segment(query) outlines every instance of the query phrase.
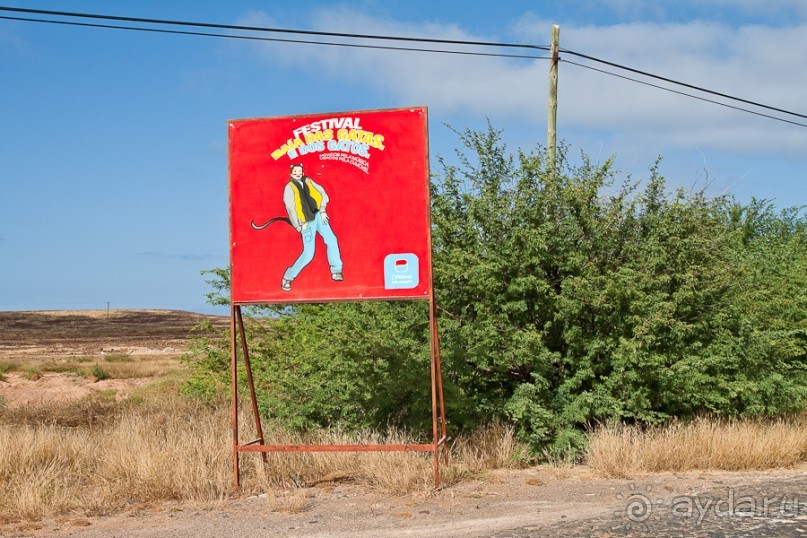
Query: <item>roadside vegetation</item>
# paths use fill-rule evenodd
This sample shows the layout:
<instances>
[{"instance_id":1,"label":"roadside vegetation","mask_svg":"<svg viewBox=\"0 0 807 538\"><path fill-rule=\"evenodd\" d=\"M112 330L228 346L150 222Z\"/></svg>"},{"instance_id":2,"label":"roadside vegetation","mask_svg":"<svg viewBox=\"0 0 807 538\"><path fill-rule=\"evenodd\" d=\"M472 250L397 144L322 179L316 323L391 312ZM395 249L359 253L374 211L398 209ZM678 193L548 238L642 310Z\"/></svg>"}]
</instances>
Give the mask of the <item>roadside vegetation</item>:
<instances>
[{"instance_id":1,"label":"roadside vegetation","mask_svg":"<svg viewBox=\"0 0 807 538\"><path fill-rule=\"evenodd\" d=\"M457 132L463 146L454 164L442 161L431 185L434 280L449 426L455 434L498 419L514 426L518 439L537 457L581 459L585 453L587 436L597 424L623 424L640 429L709 416L717 420L773 418L800 422L807 403L807 215L802 208L778 209L771 201L738 202L729 195L713 196L706 188L670 189L656 162L644 178L623 178L610 160L595 163L583 154L573 162L562 155L556 175L547 173L543 151L510 153L495 128ZM390 425L428 436L430 423L428 383L429 335L427 306L411 302L376 302L253 308L248 326L251 357L262 414L297 432L334 425L350 430ZM197 341L186 359L194 372L185 392L207 398L229 390L227 333ZM226 303L229 292L228 269L211 270L212 302Z\"/></svg>"},{"instance_id":2,"label":"roadside vegetation","mask_svg":"<svg viewBox=\"0 0 807 538\"><path fill-rule=\"evenodd\" d=\"M431 455L412 453L297 453L268 455L266 465L258 454L241 455L242 492L232 490L232 434L230 428L230 406L179 396L176 380L144 388L119 403L112 394L97 394L82 400L26 408L0 409L0 524L60 515L95 516L124 511L147 511L172 502L190 503L200 507L212 507L232 496L265 494L269 509L281 512L305 511L313 502L311 488L349 482L390 495L429 495L433 489ZM732 421L700 419L688 424L678 423L644 429L633 426L614 425L596 430L589 437L585 462L598 476L628 478L654 472L708 470L748 471L793 466L807 462L807 420L783 421L740 420ZM468 479L486 480L492 470L521 467L534 462L526 446L518 442L512 425L496 422L457 434L450 442L449 463L441 468L444 488ZM318 429L301 433L271 422L263 426L266 441L277 444L410 443L416 440L404 431ZM575 461L556 457L552 461L560 479ZM246 410L240 418L248 437L252 418Z\"/></svg>"},{"instance_id":3,"label":"roadside vegetation","mask_svg":"<svg viewBox=\"0 0 807 538\"><path fill-rule=\"evenodd\" d=\"M454 165L443 161L432 185L434 277L450 439L450 463L442 468L444 486L472 477L483 479L490 470L543 462L560 467L584 462L603 477L630 477L652 472L710 469L745 471L805 465L807 457L807 219L802 209L781 209L762 199L743 204L727 196L712 196L704 189L670 190L657 162L644 179L621 178L610 160L596 164L583 155L573 164L563 156L557 175L546 174L543 153L508 152L497 130L458 132L464 147ZM0 405L0 516L35 519L54 514L102 514L172 501L214 504L232 495L232 433L230 429L229 327L206 325L194 334L182 359L133 360L124 355L0 363L0 378L58 372L101 378L155 377L122 401L103 391L80 401L23 408ZM428 310L424 302L374 302L245 309L250 354L266 440L272 444L419 443L431 436ZM396 496L432 491L431 455L404 453L297 453L242 456L243 493L267 493L271 510L300 512L311 502L304 489L317 484L349 481ZM223 268L211 270L212 304L228 303L229 271ZM241 436L249 439L252 419L244 410Z\"/></svg>"},{"instance_id":4,"label":"roadside vegetation","mask_svg":"<svg viewBox=\"0 0 807 538\"><path fill-rule=\"evenodd\" d=\"M0 410L0 523L18 518L33 520L59 514L102 515L124 510L145 510L165 502L182 501L209 507L232 496L232 437L229 404L211 405L200 400L177 395L177 384L170 383L149 387L118 403L113 395L97 394L83 400L32 407ZM242 455L242 491L236 495L266 494L277 511L294 511L305 506L308 498L301 490L319 484L354 482L390 495L426 494L433 489L431 456L418 453L305 453L269 455L265 464L259 455ZM449 453L451 463L443 469L443 480L446 485L499 468L524 464L511 427L495 423L456 438ZM272 423L264 426L265 438L276 444L413 443L413 438L405 432L392 429L384 431L368 430L347 432L335 428L299 433ZM252 418L246 411L241 418L242 424L251 424ZM244 435L256 435L246 427Z\"/></svg>"},{"instance_id":5,"label":"roadside vegetation","mask_svg":"<svg viewBox=\"0 0 807 538\"><path fill-rule=\"evenodd\" d=\"M29 380L39 377L46 373L55 373L73 375L84 377L93 377L99 380L108 379L124 379L162 377L169 373L184 370L182 364L173 357L158 358L151 356L144 360L137 356L122 354L111 354L100 357L96 356L81 356L65 358L43 358L31 357L24 360L6 361L0 363L0 382L7 373L15 373Z\"/></svg>"},{"instance_id":6,"label":"roadside vegetation","mask_svg":"<svg viewBox=\"0 0 807 538\"><path fill-rule=\"evenodd\" d=\"M698 418L690 422L672 421L662 426L639 427L635 425L613 424L597 430L588 440L584 459L591 467L604 476L622 478L657 472L682 472L699 470L754 471L797 466L807 463L807 415L774 419L717 419Z\"/></svg>"}]
</instances>

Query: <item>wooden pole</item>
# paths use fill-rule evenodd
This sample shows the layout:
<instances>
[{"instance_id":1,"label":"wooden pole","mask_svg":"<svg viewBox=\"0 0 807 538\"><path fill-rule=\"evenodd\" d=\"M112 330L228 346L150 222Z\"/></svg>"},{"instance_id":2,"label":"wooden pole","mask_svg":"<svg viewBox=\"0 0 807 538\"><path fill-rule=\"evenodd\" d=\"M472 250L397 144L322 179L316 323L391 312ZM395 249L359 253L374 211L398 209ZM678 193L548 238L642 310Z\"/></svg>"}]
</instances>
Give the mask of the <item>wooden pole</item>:
<instances>
[{"instance_id":1,"label":"wooden pole","mask_svg":"<svg viewBox=\"0 0 807 538\"><path fill-rule=\"evenodd\" d=\"M551 175L555 175L556 151L557 102L558 76L559 48L559 25L552 25L552 39L550 51L551 57L549 79L548 116L547 139L547 170Z\"/></svg>"}]
</instances>

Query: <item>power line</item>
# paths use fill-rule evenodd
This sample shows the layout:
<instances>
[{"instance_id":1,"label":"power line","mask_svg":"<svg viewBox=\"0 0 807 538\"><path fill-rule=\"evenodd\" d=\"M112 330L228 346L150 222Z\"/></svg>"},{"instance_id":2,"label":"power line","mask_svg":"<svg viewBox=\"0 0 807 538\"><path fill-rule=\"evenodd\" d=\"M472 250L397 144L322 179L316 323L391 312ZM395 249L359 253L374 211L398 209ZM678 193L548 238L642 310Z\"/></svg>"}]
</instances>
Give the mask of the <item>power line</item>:
<instances>
[{"instance_id":1,"label":"power line","mask_svg":"<svg viewBox=\"0 0 807 538\"><path fill-rule=\"evenodd\" d=\"M648 86L684 96L744 112L783 122L798 126L807 128L807 124L800 123L782 118L732 105L711 99L698 96L645 81L640 80L579 63L568 60L561 59L562 62L572 65L592 70L601 73Z\"/></svg>"},{"instance_id":2,"label":"power line","mask_svg":"<svg viewBox=\"0 0 807 538\"><path fill-rule=\"evenodd\" d=\"M0 19L84 27L136 31L156 33L199 36L258 41L304 44L309 44L339 47L416 52L493 57L528 59L549 59L549 56L542 56L519 54L494 53L437 49L432 49L409 47L402 47L347 43L328 42L285 38L276 38L230 34L162 29L156 28L138 27L93 23L84 23L72 21L66 21L7 16L0 15Z\"/></svg>"},{"instance_id":3,"label":"power line","mask_svg":"<svg viewBox=\"0 0 807 538\"><path fill-rule=\"evenodd\" d=\"M219 24L172 20L105 15L0 6L0 11L56 16L128 22L133 23L221 29L239 31L263 32L354 39L379 40L484 47L518 48L548 51L548 46L480 41L458 40L334 32ZM70 21L6 16L0 16L0 19L89 27L181 35L189 35L235 39L370 49L462 55L528 59L550 59L545 56L423 48L389 46L285 38L275 38L233 34L178 30ZM559 49L564 53L673 84L716 96L797 117L807 119L806 115L711 90L566 49ZM807 125L686 93L563 59L567 63L602 73L714 104L803 127Z\"/></svg>"},{"instance_id":4,"label":"power line","mask_svg":"<svg viewBox=\"0 0 807 538\"><path fill-rule=\"evenodd\" d=\"M766 105L745 99L714 91L701 87L678 81L665 77L615 63L572 51L567 49L559 49L564 53L569 54L638 74L667 82L717 96L763 108L802 118L807 119L807 115L805 115ZM632 80L637 81L633 79L627 79Z\"/></svg>"},{"instance_id":5,"label":"power line","mask_svg":"<svg viewBox=\"0 0 807 538\"><path fill-rule=\"evenodd\" d=\"M382 40L459 45L532 49L548 51L550 47L525 44L443 39L396 36L303 30L235 25L231 25L160 19L129 17L31 9L0 6L0 11L7 11L43 15L49 15L130 22L154 24L186 26L245 31L267 32L330 37Z\"/></svg>"}]
</instances>

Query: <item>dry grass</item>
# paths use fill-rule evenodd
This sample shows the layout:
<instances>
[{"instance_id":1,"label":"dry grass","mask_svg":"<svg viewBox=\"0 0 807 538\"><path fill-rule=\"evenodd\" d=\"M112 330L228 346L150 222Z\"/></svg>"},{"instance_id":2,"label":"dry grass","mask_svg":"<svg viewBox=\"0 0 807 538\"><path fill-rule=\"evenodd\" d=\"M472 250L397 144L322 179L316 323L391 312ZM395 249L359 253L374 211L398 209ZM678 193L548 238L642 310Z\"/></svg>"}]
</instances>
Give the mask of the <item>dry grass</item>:
<instances>
[{"instance_id":1,"label":"dry grass","mask_svg":"<svg viewBox=\"0 0 807 538\"><path fill-rule=\"evenodd\" d=\"M600 428L591 436L587 448L587 462L598 473L611 477L629 477L637 474L670 471L709 470L744 471L791 467L807 461L807 414L797 417L773 421L751 420L726 420L701 418L688 423L674 422L664 426L641 428L633 426L611 425Z\"/></svg>"},{"instance_id":2,"label":"dry grass","mask_svg":"<svg viewBox=\"0 0 807 538\"><path fill-rule=\"evenodd\" d=\"M212 501L225 496L230 478L226 429L227 414L184 401L177 401L160 408L148 405L124 408L113 416L106 404L85 403L86 408L75 414L77 406L71 404L61 417L54 406L44 413L45 421L35 425L20 423L19 415L11 423L0 426L0 512L35 519L46 515L76 512L92 515L113 512L128 503L173 500L189 500ZM65 419L70 426L47 419Z\"/></svg>"},{"instance_id":3,"label":"dry grass","mask_svg":"<svg viewBox=\"0 0 807 538\"><path fill-rule=\"evenodd\" d=\"M416 453L388 452L300 452L296 453L267 453L266 463L257 455L244 456L245 488L261 491L305 487L317 484L343 482L358 482L388 493L401 494L427 489L431 480L432 458ZM349 433L336 430L324 430L307 434L289 432L277 426L270 426L263 431L266 444L286 445L313 444L403 444L416 442L404 433L395 431L384 434L373 431Z\"/></svg>"},{"instance_id":4,"label":"dry grass","mask_svg":"<svg viewBox=\"0 0 807 538\"><path fill-rule=\"evenodd\" d=\"M144 392L132 401L117 403L110 398L97 397L81 401L26 409L0 410L0 515L34 520L47 516L63 514L103 515L129 507L140 508L169 500L211 505L229 497L232 493L232 437L229 406L207 406L175 395L173 383L164 385L165 390ZM241 455L242 491L246 494L266 494L271 510L289 512L307 510L311 498L301 488L349 481L390 494L430 493L433 487L433 461L430 453L373 452L317 453L268 454L266 464L258 454ZM443 483L449 484L487 468L513 464L518 453L512 430L497 423L457 440L451 451L451 464L443 470ZM404 431L346 433L331 429L302 436L265 424L266 444L354 444L415 443ZM243 441L254 438L249 430L252 419L247 413L241 419Z\"/></svg>"},{"instance_id":5,"label":"dry grass","mask_svg":"<svg viewBox=\"0 0 807 538\"><path fill-rule=\"evenodd\" d=\"M169 501L214 505L232 494L232 437L229 405L211 406L177 396L182 373L173 373L144 388L122 403L102 394L79 401L21 409L0 409L0 516L35 519L60 514L97 515ZM690 423L643 429L621 426L604 427L592 434L587 453L589 465L599 473L619 478L649 472L701 469L749 470L791 466L807 460L807 414L793 419L774 422L700 420ZM259 454L241 455L242 491L246 494L265 494L271 511L296 512L308 510L311 500L309 487L351 482L391 495L429 494L433 487L433 462L431 453L375 452L268 453L265 464ZM508 425L495 423L453 439L449 448L449 465L442 465L442 483L448 486L491 469L517 466L528 458ZM338 430L324 430L303 435L291 433L271 424L264 424L266 444L403 444L419 442L403 431L349 433ZM255 439L247 410L240 419L242 441ZM109 364L127 364L123 359ZM568 462L557 462L564 469Z\"/></svg>"},{"instance_id":6,"label":"dry grass","mask_svg":"<svg viewBox=\"0 0 807 538\"><path fill-rule=\"evenodd\" d=\"M63 358L33 359L27 360L24 365L14 361L5 361L0 364L0 375L10 372L20 372L27 380L45 373L53 373L72 374L86 377L95 376L98 369L102 370L109 379L155 378L164 376L187 369L174 357L166 356L111 354L103 357L88 357L84 356Z\"/></svg>"},{"instance_id":7,"label":"dry grass","mask_svg":"<svg viewBox=\"0 0 807 538\"><path fill-rule=\"evenodd\" d=\"M431 453L403 452L309 452L301 453L268 454L265 466L258 456L247 458L248 474L255 482L251 485L259 490L279 489L349 481L359 483L387 494L402 495L413 493L430 493L433 489L433 458ZM450 443L448 451L448 465L441 463L441 484L448 486L470 476L474 476L487 470L514 466L526 460L524 448L515 441L513 429L497 422L466 434L462 434ZM264 434L266 444L414 444L418 442L404 431L379 432L369 431L347 433L336 430L325 430L306 435L291 433L281 428L270 428Z\"/></svg>"},{"instance_id":8,"label":"dry grass","mask_svg":"<svg viewBox=\"0 0 807 538\"><path fill-rule=\"evenodd\" d=\"M527 458L526 447L516 441L514 426L495 421L467 434L462 434L455 439L452 445L452 457L471 465L474 470L502 468L512 467Z\"/></svg>"}]
</instances>

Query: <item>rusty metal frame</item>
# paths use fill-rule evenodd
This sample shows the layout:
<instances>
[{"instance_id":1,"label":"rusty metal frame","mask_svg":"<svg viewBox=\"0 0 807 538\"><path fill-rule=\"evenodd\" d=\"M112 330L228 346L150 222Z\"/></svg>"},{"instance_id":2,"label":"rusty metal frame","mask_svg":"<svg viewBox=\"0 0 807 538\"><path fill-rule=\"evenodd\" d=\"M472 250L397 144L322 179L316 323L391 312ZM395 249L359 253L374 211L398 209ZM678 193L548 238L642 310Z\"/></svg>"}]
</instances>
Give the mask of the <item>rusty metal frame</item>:
<instances>
[{"instance_id":1,"label":"rusty metal frame","mask_svg":"<svg viewBox=\"0 0 807 538\"><path fill-rule=\"evenodd\" d=\"M267 445L264 438L250 362L247 342L241 308L242 304L231 303L231 375L233 450L233 485L237 490L240 486L240 475L239 454L244 453L260 453L266 462L267 453L274 452L282 453L297 452L360 452L379 451L402 452L433 452L434 485L436 489L440 487L440 455L441 451L447 464L448 458L445 408L444 404L442 371L440 359L436 312L433 289L429 292L430 343L430 364L433 440L430 444L393 444L371 445L358 444L346 445ZM241 444L239 440L238 409L239 405L237 360L239 340L242 353L250 395L252 409L258 439Z\"/></svg>"}]
</instances>

